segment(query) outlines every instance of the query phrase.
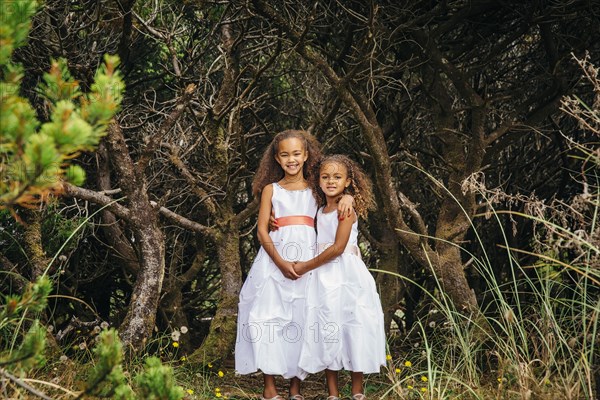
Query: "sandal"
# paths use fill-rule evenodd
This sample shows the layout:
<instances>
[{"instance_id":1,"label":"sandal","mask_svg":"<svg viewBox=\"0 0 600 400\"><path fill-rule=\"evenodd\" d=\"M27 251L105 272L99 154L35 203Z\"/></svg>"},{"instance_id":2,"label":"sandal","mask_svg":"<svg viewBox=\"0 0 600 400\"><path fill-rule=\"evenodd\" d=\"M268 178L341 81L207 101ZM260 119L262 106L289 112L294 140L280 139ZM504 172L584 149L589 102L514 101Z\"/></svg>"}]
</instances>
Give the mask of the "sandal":
<instances>
[{"instance_id":1,"label":"sandal","mask_svg":"<svg viewBox=\"0 0 600 400\"><path fill-rule=\"evenodd\" d=\"M366 400L366 396L364 394L360 393L358 394L356 394L352 395L352 400Z\"/></svg>"},{"instance_id":2,"label":"sandal","mask_svg":"<svg viewBox=\"0 0 600 400\"><path fill-rule=\"evenodd\" d=\"M261 395L260 400L283 400L285 399L281 396L279 395L275 395L277 396L268 399L262 396Z\"/></svg>"},{"instance_id":3,"label":"sandal","mask_svg":"<svg viewBox=\"0 0 600 400\"><path fill-rule=\"evenodd\" d=\"M341 400L341 398L337 396L331 396L327 397L327 400Z\"/></svg>"},{"instance_id":4,"label":"sandal","mask_svg":"<svg viewBox=\"0 0 600 400\"><path fill-rule=\"evenodd\" d=\"M295 394L297 395L290 395L288 398L288 400L305 400L303 395L299 394Z\"/></svg>"}]
</instances>

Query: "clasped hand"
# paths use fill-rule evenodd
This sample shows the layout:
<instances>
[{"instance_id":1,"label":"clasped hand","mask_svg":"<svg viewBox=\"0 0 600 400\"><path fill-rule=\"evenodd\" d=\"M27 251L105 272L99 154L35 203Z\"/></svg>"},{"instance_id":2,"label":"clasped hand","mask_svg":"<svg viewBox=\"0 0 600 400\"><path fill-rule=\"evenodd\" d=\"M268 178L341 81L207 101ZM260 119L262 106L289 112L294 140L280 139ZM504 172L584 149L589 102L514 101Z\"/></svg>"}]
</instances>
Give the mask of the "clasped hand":
<instances>
[{"instance_id":1,"label":"clasped hand","mask_svg":"<svg viewBox=\"0 0 600 400\"><path fill-rule=\"evenodd\" d=\"M301 277L305 273L304 269L305 265L305 262L301 262L297 261L293 262L286 261L280 268L283 275L288 279L295 280Z\"/></svg>"}]
</instances>

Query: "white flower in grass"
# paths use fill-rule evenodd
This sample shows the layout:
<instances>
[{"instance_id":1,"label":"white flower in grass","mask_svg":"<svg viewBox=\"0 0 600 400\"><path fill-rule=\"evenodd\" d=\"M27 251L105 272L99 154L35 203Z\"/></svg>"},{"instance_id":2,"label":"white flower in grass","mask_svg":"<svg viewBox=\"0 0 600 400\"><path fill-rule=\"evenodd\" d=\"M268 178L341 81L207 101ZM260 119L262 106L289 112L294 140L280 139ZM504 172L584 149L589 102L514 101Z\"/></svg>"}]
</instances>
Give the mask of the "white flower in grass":
<instances>
[{"instance_id":1,"label":"white flower in grass","mask_svg":"<svg viewBox=\"0 0 600 400\"><path fill-rule=\"evenodd\" d=\"M181 334L179 330L174 330L171 334L171 339L176 342L179 341L180 337Z\"/></svg>"},{"instance_id":2,"label":"white flower in grass","mask_svg":"<svg viewBox=\"0 0 600 400\"><path fill-rule=\"evenodd\" d=\"M188 332L188 328L186 326L182 326L181 325L180 330L182 334L186 334Z\"/></svg>"}]
</instances>

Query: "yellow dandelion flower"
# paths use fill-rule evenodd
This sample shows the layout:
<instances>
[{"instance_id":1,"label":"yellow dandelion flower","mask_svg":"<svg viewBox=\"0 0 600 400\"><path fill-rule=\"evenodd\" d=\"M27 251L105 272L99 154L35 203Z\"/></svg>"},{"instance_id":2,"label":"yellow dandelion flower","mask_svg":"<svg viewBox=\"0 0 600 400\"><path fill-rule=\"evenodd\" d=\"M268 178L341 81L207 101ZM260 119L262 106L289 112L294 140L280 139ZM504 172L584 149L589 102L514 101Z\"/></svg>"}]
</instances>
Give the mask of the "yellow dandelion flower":
<instances>
[{"instance_id":1,"label":"yellow dandelion flower","mask_svg":"<svg viewBox=\"0 0 600 400\"><path fill-rule=\"evenodd\" d=\"M172 343L173 347L178 348L179 347L179 343L175 341L175 342Z\"/></svg>"},{"instance_id":2,"label":"yellow dandelion flower","mask_svg":"<svg viewBox=\"0 0 600 400\"><path fill-rule=\"evenodd\" d=\"M187 360L186 356L183 356L179 359L182 361L186 361Z\"/></svg>"},{"instance_id":3,"label":"yellow dandelion flower","mask_svg":"<svg viewBox=\"0 0 600 400\"><path fill-rule=\"evenodd\" d=\"M388 360L388 361L392 360L392 356L389 354L386 355L386 360Z\"/></svg>"},{"instance_id":4,"label":"yellow dandelion flower","mask_svg":"<svg viewBox=\"0 0 600 400\"><path fill-rule=\"evenodd\" d=\"M411 361L405 361L404 366L407 367L411 367L412 365Z\"/></svg>"},{"instance_id":5,"label":"yellow dandelion flower","mask_svg":"<svg viewBox=\"0 0 600 400\"><path fill-rule=\"evenodd\" d=\"M218 386L216 389L215 387L215 392L220 392L221 390Z\"/></svg>"},{"instance_id":6,"label":"yellow dandelion flower","mask_svg":"<svg viewBox=\"0 0 600 400\"><path fill-rule=\"evenodd\" d=\"M191 395L195 392L193 391L195 390L189 389L188 388L186 392Z\"/></svg>"},{"instance_id":7,"label":"yellow dandelion flower","mask_svg":"<svg viewBox=\"0 0 600 400\"><path fill-rule=\"evenodd\" d=\"M497 381L500 383L502 382L502 378L500 377L496 379L498 380Z\"/></svg>"},{"instance_id":8,"label":"yellow dandelion flower","mask_svg":"<svg viewBox=\"0 0 600 400\"><path fill-rule=\"evenodd\" d=\"M224 375L223 371L219 370L218 372L218 376L222 378Z\"/></svg>"},{"instance_id":9,"label":"yellow dandelion flower","mask_svg":"<svg viewBox=\"0 0 600 400\"><path fill-rule=\"evenodd\" d=\"M427 382L428 380L428 378L424 376L420 376L422 377L420 378L422 382Z\"/></svg>"},{"instance_id":10,"label":"yellow dandelion flower","mask_svg":"<svg viewBox=\"0 0 600 400\"><path fill-rule=\"evenodd\" d=\"M210 363L207 364L208 368L212 368L214 366Z\"/></svg>"},{"instance_id":11,"label":"yellow dandelion flower","mask_svg":"<svg viewBox=\"0 0 600 400\"><path fill-rule=\"evenodd\" d=\"M423 387L422 389L421 387L421 392L425 393L427 390L427 388Z\"/></svg>"},{"instance_id":12,"label":"yellow dandelion flower","mask_svg":"<svg viewBox=\"0 0 600 400\"><path fill-rule=\"evenodd\" d=\"M398 375L401 371L401 369L400 368L396 368L395 371Z\"/></svg>"},{"instance_id":13,"label":"yellow dandelion flower","mask_svg":"<svg viewBox=\"0 0 600 400\"><path fill-rule=\"evenodd\" d=\"M413 386L409 385L406 387L410 390L414 389L413 388Z\"/></svg>"},{"instance_id":14,"label":"yellow dandelion flower","mask_svg":"<svg viewBox=\"0 0 600 400\"><path fill-rule=\"evenodd\" d=\"M216 392L215 395L215 396L219 398L223 396L222 395L220 392Z\"/></svg>"}]
</instances>

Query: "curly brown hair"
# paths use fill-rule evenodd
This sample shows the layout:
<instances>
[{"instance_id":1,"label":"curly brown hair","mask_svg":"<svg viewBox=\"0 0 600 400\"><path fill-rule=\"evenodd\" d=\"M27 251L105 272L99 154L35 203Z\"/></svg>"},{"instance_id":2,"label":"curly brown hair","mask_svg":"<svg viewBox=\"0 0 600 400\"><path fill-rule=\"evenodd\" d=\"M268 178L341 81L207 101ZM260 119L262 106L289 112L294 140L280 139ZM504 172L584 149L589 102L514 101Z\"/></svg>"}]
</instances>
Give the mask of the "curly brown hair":
<instances>
[{"instance_id":1,"label":"curly brown hair","mask_svg":"<svg viewBox=\"0 0 600 400\"><path fill-rule=\"evenodd\" d=\"M277 134L266 149L263 155L252 183L252 192L254 196L258 196L262 191L266 185L279 181L284 177L284 171L278 163L275 158L279 148L279 143L283 140L291 138L296 138L304 142L304 147L308 152L308 157L303 166L303 177L311 183L312 175L318 172L318 164L321 158L321 153L320 144L315 137L308 132L303 130L286 130Z\"/></svg>"},{"instance_id":2,"label":"curly brown hair","mask_svg":"<svg viewBox=\"0 0 600 400\"><path fill-rule=\"evenodd\" d=\"M348 176L351 180L350 185L344 190L343 194L348 194L354 197L355 206L354 207L358 215L365 218L369 210L374 210L376 206L372 189L372 184L369 178L358 164L347 156L339 154L334 154L322 158L318 166L318 170L312 176L310 183L319 207L326 205L326 197L319 184L320 178L320 168L327 163L334 162L345 166L348 172Z\"/></svg>"}]
</instances>

